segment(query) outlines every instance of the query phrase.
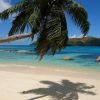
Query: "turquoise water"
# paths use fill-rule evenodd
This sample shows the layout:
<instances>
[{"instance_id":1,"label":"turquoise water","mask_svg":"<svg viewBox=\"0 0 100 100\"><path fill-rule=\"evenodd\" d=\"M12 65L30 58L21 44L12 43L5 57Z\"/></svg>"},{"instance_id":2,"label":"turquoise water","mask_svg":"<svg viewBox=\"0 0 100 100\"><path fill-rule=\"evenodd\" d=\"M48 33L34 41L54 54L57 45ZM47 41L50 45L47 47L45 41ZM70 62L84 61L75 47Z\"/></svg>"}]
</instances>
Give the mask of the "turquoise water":
<instances>
[{"instance_id":1,"label":"turquoise water","mask_svg":"<svg viewBox=\"0 0 100 100\"><path fill-rule=\"evenodd\" d=\"M100 56L100 47L85 47L87 46L82 47L76 46L77 47L73 46L67 47L53 56L48 54L49 55L47 55L42 59L43 60L39 62L39 57L35 54L34 47L35 46L21 46L17 45L19 46L13 45L14 46L8 45L0 45L0 63L11 63L32 65L36 65L37 67L40 66L47 66L47 65L51 67L67 68L71 67L69 68L87 69L92 70L96 70L100 71L100 63L95 61L98 56ZM30 50L33 52L30 54L20 54L15 52L18 50ZM71 61L67 61L61 60L65 57L71 57L75 59Z\"/></svg>"}]
</instances>

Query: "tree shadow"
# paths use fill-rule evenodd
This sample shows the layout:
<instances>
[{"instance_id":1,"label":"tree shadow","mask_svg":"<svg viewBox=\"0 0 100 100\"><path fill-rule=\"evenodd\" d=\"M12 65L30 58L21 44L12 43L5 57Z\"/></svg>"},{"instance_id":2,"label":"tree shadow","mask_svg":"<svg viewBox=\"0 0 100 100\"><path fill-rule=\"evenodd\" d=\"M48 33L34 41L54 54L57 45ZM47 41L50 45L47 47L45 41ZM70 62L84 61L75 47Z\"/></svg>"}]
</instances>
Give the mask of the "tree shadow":
<instances>
[{"instance_id":1,"label":"tree shadow","mask_svg":"<svg viewBox=\"0 0 100 100\"><path fill-rule=\"evenodd\" d=\"M91 91L88 90L94 88L94 86L88 86L84 83L75 83L71 82L68 80L62 80L61 83L58 83L50 81L40 81L40 83L48 85L48 87L46 88L42 88L34 89L26 91L23 91L22 94L33 94L40 95L40 96L33 98L27 100L35 100L41 98L42 100L42 97L50 96L52 99L53 100L78 100L79 98L78 93L91 95L95 95L97 94Z\"/></svg>"}]
</instances>

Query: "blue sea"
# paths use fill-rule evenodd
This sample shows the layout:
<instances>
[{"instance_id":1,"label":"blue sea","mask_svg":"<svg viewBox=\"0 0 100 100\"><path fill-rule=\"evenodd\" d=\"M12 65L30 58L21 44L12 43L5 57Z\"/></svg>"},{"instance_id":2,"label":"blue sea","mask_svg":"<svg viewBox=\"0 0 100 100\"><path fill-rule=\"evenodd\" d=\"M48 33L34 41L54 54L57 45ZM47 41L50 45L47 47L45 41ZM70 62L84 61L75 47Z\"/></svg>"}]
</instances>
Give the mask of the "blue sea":
<instances>
[{"instance_id":1,"label":"blue sea","mask_svg":"<svg viewBox=\"0 0 100 100\"><path fill-rule=\"evenodd\" d=\"M96 59L99 55L100 57L100 47L92 46L93 47L89 46L71 46L67 47L64 49L58 52L53 56L54 55L47 54L40 62L39 60L39 56L37 55L36 54L34 50L34 46L22 45L0 45L0 63L12 63L21 64L30 65L34 66L34 65L38 67L39 66L47 66L52 67L65 68L82 69L95 70L100 71L100 62L96 62ZM15 52L19 50L29 50L33 52L29 54L22 54ZM64 61L63 58L65 57L71 57L75 60L68 61Z\"/></svg>"}]
</instances>

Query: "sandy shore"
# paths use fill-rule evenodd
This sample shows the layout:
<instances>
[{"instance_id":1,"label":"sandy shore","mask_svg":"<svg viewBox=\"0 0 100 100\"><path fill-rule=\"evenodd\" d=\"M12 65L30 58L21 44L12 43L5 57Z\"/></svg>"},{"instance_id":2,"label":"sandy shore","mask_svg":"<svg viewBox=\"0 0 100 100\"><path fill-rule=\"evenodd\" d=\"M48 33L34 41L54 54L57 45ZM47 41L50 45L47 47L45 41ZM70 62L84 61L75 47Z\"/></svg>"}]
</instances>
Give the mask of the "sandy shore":
<instances>
[{"instance_id":1,"label":"sandy shore","mask_svg":"<svg viewBox=\"0 0 100 100\"><path fill-rule=\"evenodd\" d=\"M95 72L96 73L84 71L80 71L67 69L66 70L62 69L63 70L59 69L45 68L38 67L38 68L34 66L35 67L30 66L10 64L0 64L0 100L100 100L100 74Z\"/></svg>"}]
</instances>

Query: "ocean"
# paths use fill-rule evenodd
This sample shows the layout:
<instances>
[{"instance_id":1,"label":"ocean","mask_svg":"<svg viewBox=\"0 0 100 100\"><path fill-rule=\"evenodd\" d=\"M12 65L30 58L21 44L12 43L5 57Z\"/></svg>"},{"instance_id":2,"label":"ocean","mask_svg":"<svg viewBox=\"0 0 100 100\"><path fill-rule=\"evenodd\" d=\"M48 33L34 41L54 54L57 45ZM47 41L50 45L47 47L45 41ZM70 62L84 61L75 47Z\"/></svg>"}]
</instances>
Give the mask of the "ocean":
<instances>
[{"instance_id":1,"label":"ocean","mask_svg":"<svg viewBox=\"0 0 100 100\"><path fill-rule=\"evenodd\" d=\"M30 46L26 45L0 45L0 63L11 63L27 65L38 66L36 67L41 66L41 67L44 66L55 67L60 68L64 68L81 69L81 70L84 69L100 71L100 62L97 62L96 59L99 55L100 57L100 47L92 46L69 46L58 52L53 56L53 55L48 54L45 56L44 57L40 62L39 60L39 56L35 53L34 48L34 46L28 45ZM29 50L33 52L29 54L22 54L15 52L19 50ZM64 57L70 57L74 59L75 60L65 61L63 59Z\"/></svg>"}]
</instances>

